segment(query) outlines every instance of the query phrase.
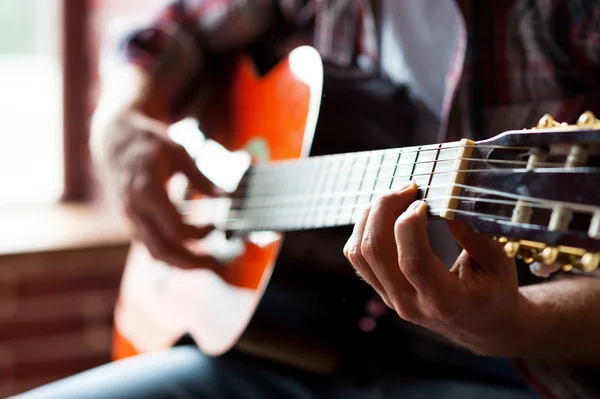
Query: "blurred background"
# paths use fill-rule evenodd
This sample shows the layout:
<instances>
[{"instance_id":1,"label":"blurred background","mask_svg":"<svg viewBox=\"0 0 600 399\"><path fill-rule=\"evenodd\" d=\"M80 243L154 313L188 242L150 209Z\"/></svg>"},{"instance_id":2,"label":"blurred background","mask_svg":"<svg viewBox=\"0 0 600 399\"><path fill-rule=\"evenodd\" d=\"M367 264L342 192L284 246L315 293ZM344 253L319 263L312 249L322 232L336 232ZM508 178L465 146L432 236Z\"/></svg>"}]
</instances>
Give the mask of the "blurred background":
<instances>
[{"instance_id":1,"label":"blurred background","mask_svg":"<svg viewBox=\"0 0 600 399\"><path fill-rule=\"evenodd\" d=\"M98 64L111 61L111 51L106 51L122 33L154 9L160 0L0 0L0 397L5 397L109 361L113 308L130 239L123 226L108 213L90 167L87 146L89 122L98 93Z\"/></svg>"}]
</instances>

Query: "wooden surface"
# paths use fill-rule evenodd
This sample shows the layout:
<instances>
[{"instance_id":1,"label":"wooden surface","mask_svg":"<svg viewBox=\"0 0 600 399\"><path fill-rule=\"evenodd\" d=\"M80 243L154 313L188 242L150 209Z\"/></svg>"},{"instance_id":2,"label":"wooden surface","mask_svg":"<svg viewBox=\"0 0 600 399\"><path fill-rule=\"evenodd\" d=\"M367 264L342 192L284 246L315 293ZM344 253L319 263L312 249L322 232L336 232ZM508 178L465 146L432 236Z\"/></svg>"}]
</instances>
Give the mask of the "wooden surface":
<instances>
[{"instance_id":1,"label":"wooden surface","mask_svg":"<svg viewBox=\"0 0 600 399\"><path fill-rule=\"evenodd\" d=\"M129 234L123 223L105 211L101 211L85 204L58 204L56 205L37 205L0 209L0 256L27 253L33 253L125 244L129 243Z\"/></svg>"},{"instance_id":2,"label":"wooden surface","mask_svg":"<svg viewBox=\"0 0 600 399\"><path fill-rule=\"evenodd\" d=\"M4 208L0 210L0 376L0 397L6 397L74 374L110 361L113 315L119 283L129 246L129 238L123 226L112 217L87 205L60 204L53 206L35 206L16 208Z\"/></svg>"},{"instance_id":3,"label":"wooden surface","mask_svg":"<svg viewBox=\"0 0 600 399\"><path fill-rule=\"evenodd\" d=\"M91 114L91 109L89 101L90 71L89 57L81 56L87 52L88 44L89 0L64 0L63 5L62 57L63 85L63 108L64 130L63 134L64 164L64 186L63 199L69 201L89 199L91 187L89 153L88 147L89 121Z\"/></svg>"}]
</instances>

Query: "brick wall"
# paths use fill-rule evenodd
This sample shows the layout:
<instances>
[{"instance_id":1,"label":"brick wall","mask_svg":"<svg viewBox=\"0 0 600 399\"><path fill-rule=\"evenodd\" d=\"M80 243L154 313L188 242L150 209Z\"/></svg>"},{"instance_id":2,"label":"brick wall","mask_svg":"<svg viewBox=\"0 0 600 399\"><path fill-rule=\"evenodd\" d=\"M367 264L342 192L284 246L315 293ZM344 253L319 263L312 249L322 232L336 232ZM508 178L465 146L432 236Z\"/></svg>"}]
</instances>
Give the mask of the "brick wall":
<instances>
[{"instance_id":1,"label":"brick wall","mask_svg":"<svg viewBox=\"0 0 600 399\"><path fill-rule=\"evenodd\" d=\"M0 256L0 397L5 397L57 379L65 377L106 362L110 361L110 344L113 308L127 251L127 245L109 245L104 247L6 256Z\"/></svg>"}]
</instances>

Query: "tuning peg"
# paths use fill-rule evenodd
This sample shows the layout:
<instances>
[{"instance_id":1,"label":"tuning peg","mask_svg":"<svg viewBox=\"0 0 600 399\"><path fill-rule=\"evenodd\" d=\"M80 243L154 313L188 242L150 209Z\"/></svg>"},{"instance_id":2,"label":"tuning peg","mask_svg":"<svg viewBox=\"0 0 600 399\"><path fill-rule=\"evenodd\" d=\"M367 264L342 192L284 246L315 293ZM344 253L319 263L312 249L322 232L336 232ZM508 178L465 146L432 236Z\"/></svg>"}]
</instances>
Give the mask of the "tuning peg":
<instances>
[{"instance_id":1,"label":"tuning peg","mask_svg":"<svg viewBox=\"0 0 600 399\"><path fill-rule=\"evenodd\" d=\"M516 241L510 241L506 243L504 247L504 251L507 257L511 258L515 258L519 253L520 245L520 243Z\"/></svg>"},{"instance_id":2,"label":"tuning peg","mask_svg":"<svg viewBox=\"0 0 600 399\"><path fill-rule=\"evenodd\" d=\"M589 126L594 125L600 123L600 122L591 111L585 111L579 118L577 122L577 125L582 126Z\"/></svg>"},{"instance_id":3,"label":"tuning peg","mask_svg":"<svg viewBox=\"0 0 600 399\"><path fill-rule=\"evenodd\" d=\"M557 126L558 124L553 117L549 114L545 114L539 121L537 125L537 128L543 129L544 128L548 128Z\"/></svg>"},{"instance_id":4,"label":"tuning peg","mask_svg":"<svg viewBox=\"0 0 600 399\"><path fill-rule=\"evenodd\" d=\"M542 259L545 264L550 265L556 263L557 260L560 252L559 252L558 248L554 247L547 247L542 251L541 255Z\"/></svg>"},{"instance_id":5,"label":"tuning peg","mask_svg":"<svg viewBox=\"0 0 600 399\"><path fill-rule=\"evenodd\" d=\"M501 236L497 236L493 239L504 244L504 252L507 257L521 259L524 263L529 264L533 262L542 262L547 265L561 264L563 271L568 272L575 268L582 270L586 272L591 272L600 269L600 253L586 252L586 250L581 248L562 246L548 246L544 243L525 240L518 240Z\"/></svg>"},{"instance_id":6,"label":"tuning peg","mask_svg":"<svg viewBox=\"0 0 600 399\"><path fill-rule=\"evenodd\" d=\"M584 271L589 272L591 272L597 269L600 263L600 254L598 253L593 253L587 252L581 259L581 263Z\"/></svg>"}]
</instances>

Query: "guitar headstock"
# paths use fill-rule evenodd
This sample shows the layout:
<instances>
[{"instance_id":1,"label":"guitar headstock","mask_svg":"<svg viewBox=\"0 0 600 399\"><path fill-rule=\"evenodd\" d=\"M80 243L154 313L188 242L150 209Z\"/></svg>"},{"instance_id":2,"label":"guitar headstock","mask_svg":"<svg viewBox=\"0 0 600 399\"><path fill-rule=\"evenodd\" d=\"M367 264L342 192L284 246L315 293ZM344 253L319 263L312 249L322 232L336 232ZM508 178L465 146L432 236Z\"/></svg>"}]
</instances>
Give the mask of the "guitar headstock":
<instances>
[{"instance_id":1,"label":"guitar headstock","mask_svg":"<svg viewBox=\"0 0 600 399\"><path fill-rule=\"evenodd\" d=\"M520 258L529 263L536 261L548 264L561 263L565 271L574 268L590 271L597 269L600 263L600 121L590 112L585 112L574 125L558 122L546 114L535 128L507 132L488 140L477 142L470 156L468 167L465 171L455 218L468 220L474 228L493 237L504 244L507 256Z\"/></svg>"}]
</instances>

